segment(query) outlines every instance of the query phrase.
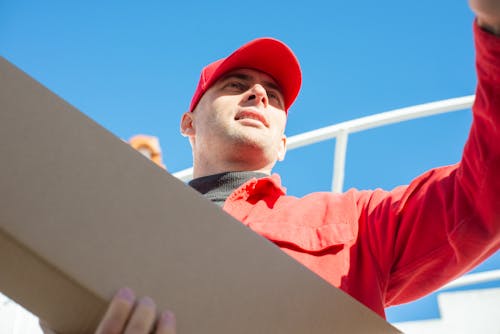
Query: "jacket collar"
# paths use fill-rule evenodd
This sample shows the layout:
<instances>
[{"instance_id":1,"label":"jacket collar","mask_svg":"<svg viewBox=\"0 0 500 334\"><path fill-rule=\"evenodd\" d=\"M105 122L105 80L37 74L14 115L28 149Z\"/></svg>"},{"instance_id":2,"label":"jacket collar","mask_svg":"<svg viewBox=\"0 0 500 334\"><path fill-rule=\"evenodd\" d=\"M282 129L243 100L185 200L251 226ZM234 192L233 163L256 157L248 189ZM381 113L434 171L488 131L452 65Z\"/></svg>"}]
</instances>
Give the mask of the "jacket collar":
<instances>
[{"instance_id":1,"label":"jacket collar","mask_svg":"<svg viewBox=\"0 0 500 334\"><path fill-rule=\"evenodd\" d=\"M281 183L281 179L279 175L275 173L269 176L264 177L259 179L255 178L250 179L234 191L228 198L229 201L240 200L247 200L250 196L254 195L258 195L259 193L268 194L269 192L269 187L271 187L274 192L280 195L286 195L286 189Z\"/></svg>"}]
</instances>

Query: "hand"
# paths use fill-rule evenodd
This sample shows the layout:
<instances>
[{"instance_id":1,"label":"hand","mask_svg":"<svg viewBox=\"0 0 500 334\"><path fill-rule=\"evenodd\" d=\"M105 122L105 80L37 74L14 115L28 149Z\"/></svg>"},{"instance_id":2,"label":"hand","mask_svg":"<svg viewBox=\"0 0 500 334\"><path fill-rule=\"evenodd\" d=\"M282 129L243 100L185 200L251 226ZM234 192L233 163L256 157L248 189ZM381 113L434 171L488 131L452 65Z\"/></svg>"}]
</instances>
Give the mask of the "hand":
<instances>
[{"instance_id":1,"label":"hand","mask_svg":"<svg viewBox=\"0 0 500 334\"><path fill-rule=\"evenodd\" d=\"M147 334L151 333L160 334L176 334L175 322L175 318L172 312L168 311L164 312L157 318L156 306L153 300L147 296L137 300L132 290L125 288L119 290L110 303L107 310L96 331L96 334L116 334L120 333L129 334Z\"/></svg>"},{"instance_id":2,"label":"hand","mask_svg":"<svg viewBox=\"0 0 500 334\"><path fill-rule=\"evenodd\" d=\"M500 37L500 0L469 0L469 4L472 10L477 17L477 21L479 26L488 31Z\"/></svg>"},{"instance_id":3,"label":"hand","mask_svg":"<svg viewBox=\"0 0 500 334\"><path fill-rule=\"evenodd\" d=\"M148 334L152 333L157 334L176 334L176 323L174 314L169 311L165 311L157 318L156 307L153 300L148 297L144 297L136 301L133 291L127 288L124 288L119 290L110 303L106 312L97 329L95 334ZM39 323L44 334L57 334L40 318Z\"/></svg>"}]
</instances>

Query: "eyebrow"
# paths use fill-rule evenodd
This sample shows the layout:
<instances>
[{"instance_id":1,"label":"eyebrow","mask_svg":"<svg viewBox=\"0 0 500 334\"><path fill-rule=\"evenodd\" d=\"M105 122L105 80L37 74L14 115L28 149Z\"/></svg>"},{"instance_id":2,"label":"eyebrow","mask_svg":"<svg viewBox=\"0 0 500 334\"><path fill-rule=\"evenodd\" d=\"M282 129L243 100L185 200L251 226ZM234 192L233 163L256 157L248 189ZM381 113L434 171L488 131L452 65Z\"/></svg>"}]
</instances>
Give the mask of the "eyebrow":
<instances>
[{"instance_id":1,"label":"eyebrow","mask_svg":"<svg viewBox=\"0 0 500 334\"><path fill-rule=\"evenodd\" d=\"M241 73L231 73L224 76L223 76L221 81L226 81L227 79L234 78L240 79L246 81L251 81L255 78L253 76ZM273 82L269 81L262 81L263 85L267 88L271 89L276 90L281 94L283 94L283 93L279 86Z\"/></svg>"}]
</instances>

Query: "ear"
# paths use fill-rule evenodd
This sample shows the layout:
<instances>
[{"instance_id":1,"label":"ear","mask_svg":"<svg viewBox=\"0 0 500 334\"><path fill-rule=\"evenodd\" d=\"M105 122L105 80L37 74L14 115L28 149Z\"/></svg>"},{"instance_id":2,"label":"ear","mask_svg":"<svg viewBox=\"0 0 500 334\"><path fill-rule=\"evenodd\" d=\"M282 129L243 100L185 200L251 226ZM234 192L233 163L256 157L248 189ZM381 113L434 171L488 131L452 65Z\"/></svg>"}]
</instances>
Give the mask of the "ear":
<instances>
[{"instance_id":1,"label":"ear","mask_svg":"<svg viewBox=\"0 0 500 334\"><path fill-rule=\"evenodd\" d=\"M195 132L195 129L193 123L193 113L188 111L183 114L181 119L180 128L181 132L184 136L189 137L194 136Z\"/></svg>"},{"instance_id":2,"label":"ear","mask_svg":"<svg viewBox=\"0 0 500 334\"><path fill-rule=\"evenodd\" d=\"M283 135L279 144L278 147L277 155L278 161L283 161L285 157L286 153L286 145L287 139L285 135Z\"/></svg>"}]
</instances>

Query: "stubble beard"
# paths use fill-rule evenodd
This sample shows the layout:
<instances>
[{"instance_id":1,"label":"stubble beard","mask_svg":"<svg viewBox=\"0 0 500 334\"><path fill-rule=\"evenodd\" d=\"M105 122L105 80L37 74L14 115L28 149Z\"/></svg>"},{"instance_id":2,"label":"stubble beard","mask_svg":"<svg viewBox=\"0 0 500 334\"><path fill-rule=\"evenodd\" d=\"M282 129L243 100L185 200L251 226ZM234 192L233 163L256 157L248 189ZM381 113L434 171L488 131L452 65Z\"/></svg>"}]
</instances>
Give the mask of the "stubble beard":
<instances>
[{"instance_id":1,"label":"stubble beard","mask_svg":"<svg viewBox=\"0 0 500 334\"><path fill-rule=\"evenodd\" d=\"M271 146L263 137L266 134L259 133L258 129L248 129L232 129L223 140L229 147L226 148L232 161L245 165L246 163L252 169L258 169L269 164L273 159L270 154Z\"/></svg>"}]
</instances>

